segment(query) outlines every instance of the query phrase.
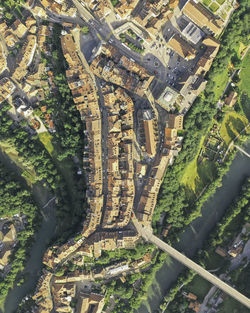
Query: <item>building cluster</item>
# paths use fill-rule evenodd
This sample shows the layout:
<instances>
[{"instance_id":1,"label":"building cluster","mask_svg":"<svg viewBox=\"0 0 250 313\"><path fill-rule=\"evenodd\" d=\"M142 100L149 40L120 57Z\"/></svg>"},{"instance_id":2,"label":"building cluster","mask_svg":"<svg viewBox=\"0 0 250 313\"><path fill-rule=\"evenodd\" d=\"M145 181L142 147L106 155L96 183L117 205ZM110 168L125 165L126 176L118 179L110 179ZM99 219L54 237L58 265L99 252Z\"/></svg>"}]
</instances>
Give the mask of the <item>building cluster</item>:
<instances>
[{"instance_id":1,"label":"building cluster","mask_svg":"<svg viewBox=\"0 0 250 313\"><path fill-rule=\"evenodd\" d=\"M27 80L27 76L30 72L29 68L33 60L36 50L37 46L36 27L36 20L29 14L25 12L23 22L18 19L15 20L13 24L9 27L4 20L0 20L0 30L2 37L2 41L0 47L0 57L1 71L8 69L10 72L10 79L24 88L26 83L24 79L25 77ZM13 50L17 52L20 46L22 47L17 56L16 60L16 64L15 68L10 71L7 64L8 50ZM9 92L5 87L3 93L7 95L2 98L8 98L11 94L14 87L10 87ZM9 79L9 85L13 85L13 84ZM14 66L12 64L11 68ZM25 92L28 90L24 90Z\"/></svg>"},{"instance_id":2,"label":"building cluster","mask_svg":"<svg viewBox=\"0 0 250 313\"><path fill-rule=\"evenodd\" d=\"M44 9L48 10L57 15L63 15L72 17L76 17L77 11L78 10L74 7L72 7L72 5L70 1L66 0L40 0L41 3L44 8Z\"/></svg>"},{"instance_id":3,"label":"building cluster","mask_svg":"<svg viewBox=\"0 0 250 313\"><path fill-rule=\"evenodd\" d=\"M96 313L100 313L104 310L103 309L105 302L105 297L102 295L101 295L94 293L87 294L82 292L79 297L78 300L76 311L76 313L86 313L91 312Z\"/></svg>"},{"instance_id":4,"label":"building cluster","mask_svg":"<svg viewBox=\"0 0 250 313\"><path fill-rule=\"evenodd\" d=\"M75 298L76 294L76 285L72 283L61 284L57 284L53 283L51 289L51 291L53 299L53 309L57 312L65 312L69 313L72 312L76 311L71 307L71 301Z\"/></svg>"},{"instance_id":5,"label":"building cluster","mask_svg":"<svg viewBox=\"0 0 250 313\"><path fill-rule=\"evenodd\" d=\"M47 42L47 38L51 37L52 35L52 27L51 23L48 25L40 25L38 28L37 36L38 38L38 44L40 51L44 53L49 56L51 55L50 51L50 47L48 43Z\"/></svg>"},{"instance_id":6,"label":"building cluster","mask_svg":"<svg viewBox=\"0 0 250 313\"><path fill-rule=\"evenodd\" d=\"M134 19L138 24L138 25L142 26L151 34L157 37L161 32L162 28L162 27L173 15L173 9L178 5L179 1L180 0L158 0L156 1L146 0L145 3L142 8L137 14L134 18Z\"/></svg>"},{"instance_id":7,"label":"building cluster","mask_svg":"<svg viewBox=\"0 0 250 313\"><path fill-rule=\"evenodd\" d=\"M173 158L178 155L178 151L179 153L181 149L181 143L183 139L183 137L182 136L178 136L178 131L183 130L183 120L184 116L183 115L169 114L169 118L167 122L167 124L165 128L165 138L164 147L168 150L169 162L171 165L173 162Z\"/></svg>"},{"instance_id":8,"label":"building cluster","mask_svg":"<svg viewBox=\"0 0 250 313\"><path fill-rule=\"evenodd\" d=\"M124 19L129 18L132 12L135 8L136 6L139 2L139 0L119 0L117 4L115 5L114 10L116 15L118 19Z\"/></svg>"},{"instance_id":9,"label":"building cluster","mask_svg":"<svg viewBox=\"0 0 250 313\"><path fill-rule=\"evenodd\" d=\"M91 64L90 68L93 73L106 81L122 87L140 96L143 96L145 91L148 89L154 77L147 73L147 72L144 68L121 54L116 48L109 45L104 45L101 50L99 54L95 57Z\"/></svg>"},{"instance_id":10,"label":"building cluster","mask_svg":"<svg viewBox=\"0 0 250 313\"><path fill-rule=\"evenodd\" d=\"M38 282L35 293L32 298L36 303L38 307L37 312L40 313L46 313L50 312L53 308L53 302L51 294L50 284L52 279L53 274L45 270L44 269L43 273Z\"/></svg>"},{"instance_id":11,"label":"building cluster","mask_svg":"<svg viewBox=\"0 0 250 313\"><path fill-rule=\"evenodd\" d=\"M16 88L15 84L9 79L9 78L5 77L1 79L0 80L0 103L1 103L9 98L15 90Z\"/></svg>"},{"instance_id":12,"label":"building cluster","mask_svg":"<svg viewBox=\"0 0 250 313\"><path fill-rule=\"evenodd\" d=\"M216 55L217 55L220 45L219 41L211 36L207 36L202 42L203 47L201 56L195 64L192 73L186 73L178 82L176 88L185 99L192 103L197 96L204 90L206 85L206 81L204 77L209 70Z\"/></svg>"},{"instance_id":13,"label":"building cluster","mask_svg":"<svg viewBox=\"0 0 250 313\"><path fill-rule=\"evenodd\" d=\"M38 100L44 100L44 94L43 89L48 88L48 83L42 80L41 78L44 73L45 67L42 62L33 65L33 61L38 47L41 51L49 55L49 47L46 40L48 36L51 36L52 24L46 25L41 24L38 28L36 20L29 12L24 10L22 23L18 18L9 28L5 21L0 21L0 31L2 35L3 41L0 45L0 58L1 70L5 70L7 65L6 59L8 55L8 50L14 50L17 54L15 67L11 66L9 84L14 84L10 82L13 82L19 86L26 93L28 98L36 96ZM8 98L11 94L12 87L9 91L4 87L4 94L7 94L2 98Z\"/></svg>"},{"instance_id":14,"label":"building cluster","mask_svg":"<svg viewBox=\"0 0 250 313\"><path fill-rule=\"evenodd\" d=\"M59 247L57 246L53 246L52 248L48 249L43 258L43 263L49 267L52 268L63 261L71 254L78 250L80 248L84 241L83 239L80 239L75 242L75 240L71 238L68 242L63 245Z\"/></svg>"},{"instance_id":15,"label":"building cluster","mask_svg":"<svg viewBox=\"0 0 250 313\"><path fill-rule=\"evenodd\" d=\"M81 279L89 279L88 275L82 274L78 271L69 275L69 277L63 277L52 279L53 274L45 270L44 270L43 274L39 280L34 296L32 297L36 304L37 305L36 312L41 313L46 313L51 312L52 308L55 312L80 313L88 313L90 312L101 313L104 305L104 296L97 294L93 293L89 293L77 292L77 287L75 282L79 281L79 276ZM72 301L77 301L77 305L75 309L72 305ZM72 275L72 279L70 278Z\"/></svg>"},{"instance_id":16,"label":"building cluster","mask_svg":"<svg viewBox=\"0 0 250 313\"><path fill-rule=\"evenodd\" d=\"M245 235L249 235L250 231L249 233L248 228L250 225L249 223L248 223L244 225L241 231L233 240L228 246L223 246L225 247L218 246L215 250L216 253L221 256L225 258L226 257L230 257L228 256L235 258L240 255L243 251L245 246L246 241L245 243L243 239L242 240L242 235L245 234Z\"/></svg>"},{"instance_id":17,"label":"building cluster","mask_svg":"<svg viewBox=\"0 0 250 313\"><path fill-rule=\"evenodd\" d=\"M135 138L133 127L133 115L134 107L132 99L121 88L117 88L114 92L112 88L108 91L103 90L104 104L108 112L108 138L107 142L108 154L107 176L108 182L108 191L103 220L103 227L107 228L118 227L124 227L129 223L134 201L135 190L133 176L134 178L133 151L133 145Z\"/></svg>"},{"instance_id":18,"label":"building cluster","mask_svg":"<svg viewBox=\"0 0 250 313\"><path fill-rule=\"evenodd\" d=\"M183 293L182 293L184 297L188 300L189 303L188 308L193 310L195 312L199 312L200 308L200 304L197 300L197 296L194 294L190 292L188 293L184 291Z\"/></svg>"},{"instance_id":19,"label":"building cluster","mask_svg":"<svg viewBox=\"0 0 250 313\"><path fill-rule=\"evenodd\" d=\"M131 249L135 248L136 242L138 241L139 237L136 231L128 230L112 231L108 231L102 230L104 231L100 231L93 234L87 239L87 243L93 247L93 255L97 258L101 256L102 249L103 250L110 251L114 250L118 248Z\"/></svg>"},{"instance_id":20,"label":"building cluster","mask_svg":"<svg viewBox=\"0 0 250 313\"><path fill-rule=\"evenodd\" d=\"M183 99L180 103L187 103L189 108L190 106L198 95L205 89L206 84L205 75L209 70L215 57L219 50L220 42L212 36L218 36L223 30L223 22L220 18L215 16L199 3L197 3L191 0L186 2L181 12L182 14L180 17L181 23L179 27L179 34L176 33L169 38L166 45L175 52L182 58L189 62L189 70L181 74L175 84L175 91L177 91ZM169 93L164 91L158 100L159 104L168 109L171 108L174 102L173 98L168 97Z\"/></svg>"},{"instance_id":21,"label":"building cluster","mask_svg":"<svg viewBox=\"0 0 250 313\"><path fill-rule=\"evenodd\" d=\"M85 0L84 3L84 5L88 7L97 17L101 19L104 18L111 13L113 8L110 0L105 0L101 1L95 0Z\"/></svg>"},{"instance_id":22,"label":"building cluster","mask_svg":"<svg viewBox=\"0 0 250 313\"><path fill-rule=\"evenodd\" d=\"M16 230L14 225L12 224L9 226L5 227L4 228L5 224L0 231L0 270L3 270L5 267L9 262L9 257L12 252L14 246L16 242Z\"/></svg>"},{"instance_id":23,"label":"building cluster","mask_svg":"<svg viewBox=\"0 0 250 313\"><path fill-rule=\"evenodd\" d=\"M18 19L9 27L4 20L0 20L0 32L8 49L14 48L25 36L29 30L27 26L24 24Z\"/></svg>"},{"instance_id":24,"label":"building cluster","mask_svg":"<svg viewBox=\"0 0 250 313\"><path fill-rule=\"evenodd\" d=\"M126 275L131 272L137 272L143 267L150 264L152 257L152 253L147 253L139 259L128 262L124 261L118 263L106 266L100 270L100 268L93 268L90 270L76 270L72 272L68 272L62 276L57 276L52 279L52 274L45 269L42 276L40 279L33 297L38 307L38 312L49 312L53 309L57 312L82 312L87 313L90 305L96 306L95 310L102 310L104 302L104 297L99 295L94 302L94 293L83 293L79 289L77 292L77 282L88 281L94 282L97 279L109 279L112 277L120 277L122 283L126 281ZM103 236L102 240L110 240L109 247L106 245L107 250L124 247L124 245L121 241L123 236L117 237L117 233L113 233L108 237ZM70 305L74 299L77 299L76 311L71 311L72 309ZM130 241L134 234L128 232L124 234L124 238ZM114 240L110 237L114 235L118 243L120 239L120 244L113 244ZM134 248L134 244L130 243L126 247ZM75 257L70 261L74 263ZM84 260L81 265L85 264ZM92 238L94 241L96 238ZM92 254L87 256L92 256Z\"/></svg>"},{"instance_id":25,"label":"building cluster","mask_svg":"<svg viewBox=\"0 0 250 313\"><path fill-rule=\"evenodd\" d=\"M30 64L31 64L36 50L37 44L37 38L36 36L31 34L32 35L28 35L24 44L21 51L20 59L19 63L17 60L18 65L13 74L12 75L12 79L17 82L21 83L24 78L28 73L28 68Z\"/></svg>"}]
</instances>

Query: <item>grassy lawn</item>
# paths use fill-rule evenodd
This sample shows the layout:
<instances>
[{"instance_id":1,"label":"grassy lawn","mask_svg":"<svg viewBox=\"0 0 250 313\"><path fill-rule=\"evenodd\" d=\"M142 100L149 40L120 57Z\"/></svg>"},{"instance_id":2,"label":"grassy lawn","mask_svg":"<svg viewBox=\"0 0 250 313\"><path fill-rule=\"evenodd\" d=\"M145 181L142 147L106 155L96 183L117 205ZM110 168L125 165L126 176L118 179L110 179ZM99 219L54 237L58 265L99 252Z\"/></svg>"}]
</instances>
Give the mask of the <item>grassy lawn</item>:
<instances>
[{"instance_id":1,"label":"grassy lawn","mask_svg":"<svg viewBox=\"0 0 250 313\"><path fill-rule=\"evenodd\" d=\"M196 275L192 281L187 285L185 286L185 290L187 290L190 292L194 293L198 298L198 300L202 301L205 296L208 292L212 286L212 284L198 275Z\"/></svg>"},{"instance_id":2,"label":"grassy lawn","mask_svg":"<svg viewBox=\"0 0 250 313\"><path fill-rule=\"evenodd\" d=\"M221 5L227 0L216 0L217 3Z\"/></svg>"},{"instance_id":3,"label":"grassy lawn","mask_svg":"<svg viewBox=\"0 0 250 313\"><path fill-rule=\"evenodd\" d=\"M216 98L219 98L222 94L225 88L228 81L228 70L227 67L224 71L216 75L216 76L214 80L215 83L214 92Z\"/></svg>"},{"instance_id":4,"label":"grassy lawn","mask_svg":"<svg viewBox=\"0 0 250 313\"><path fill-rule=\"evenodd\" d=\"M243 54L246 48L246 46L241 42L240 41L240 45L237 52L238 57L241 57L241 54ZM247 58L247 55L244 57Z\"/></svg>"},{"instance_id":5,"label":"grassy lawn","mask_svg":"<svg viewBox=\"0 0 250 313\"><path fill-rule=\"evenodd\" d=\"M111 0L112 5L115 7L119 2L119 0Z\"/></svg>"},{"instance_id":6,"label":"grassy lawn","mask_svg":"<svg viewBox=\"0 0 250 313\"><path fill-rule=\"evenodd\" d=\"M221 15L222 19L225 20L226 20L227 16L227 14L224 10L223 13Z\"/></svg>"},{"instance_id":7,"label":"grassy lawn","mask_svg":"<svg viewBox=\"0 0 250 313\"><path fill-rule=\"evenodd\" d=\"M223 267L224 262L225 264L225 259L219 255L214 251L209 251L208 257L206 259L206 269L211 270L213 270L220 267Z\"/></svg>"},{"instance_id":8,"label":"grassy lawn","mask_svg":"<svg viewBox=\"0 0 250 313\"><path fill-rule=\"evenodd\" d=\"M240 76L241 81L240 85L240 89L247 92L249 97L250 97L250 74L249 76L250 70L250 52L248 52L244 59L243 58L242 69L239 76Z\"/></svg>"},{"instance_id":9,"label":"grassy lawn","mask_svg":"<svg viewBox=\"0 0 250 313\"><path fill-rule=\"evenodd\" d=\"M232 298L228 296L227 296L224 301L219 307L219 311L218 309L217 313L249 313L249 309L248 309L237 301Z\"/></svg>"},{"instance_id":10,"label":"grassy lawn","mask_svg":"<svg viewBox=\"0 0 250 313\"><path fill-rule=\"evenodd\" d=\"M215 163L207 160L203 161L202 162L198 164L196 159L189 163L189 164L186 169L182 178L181 183L185 185L189 190L190 188L197 197L199 194L206 185L208 183L214 180L215 177L217 172Z\"/></svg>"},{"instance_id":11,"label":"grassy lawn","mask_svg":"<svg viewBox=\"0 0 250 313\"><path fill-rule=\"evenodd\" d=\"M215 3L212 3L209 7L211 11L215 13L219 8L219 5Z\"/></svg>"},{"instance_id":12,"label":"grassy lawn","mask_svg":"<svg viewBox=\"0 0 250 313\"><path fill-rule=\"evenodd\" d=\"M197 160L199 153L198 153L193 161L188 164L183 174L181 181L181 183L187 187L187 189L191 189L191 190L197 197L199 194L207 183L213 180L216 175L216 166L213 162L206 160L198 164ZM203 137L200 143L200 148L201 148L204 142L205 137Z\"/></svg>"},{"instance_id":13,"label":"grassy lawn","mask_svg":"<svg viewBox=\"0 0 250 313\"><path fill-rule=\"evenodd\" d=\"M248 122L247 118L239 114L234 111L230 112L228 112L225 116L223 120L220 133L222 137L226 144L229 144L232 139L239 134L239 133L248 123Z\"/></svg>"},{"instance_id":14,"label":"grassy lawn","mask_svg":"<svg viewBox=\"0 0 250 313\"><path fill-rule=\"evenodd\" d=\"M25 160L19 156L17 150L6 141L1 141L0 143L0 147L3 152L7 154L10 159L22 170L22 175L25 179L26 180L28 185L33 185L37 180L37 178L35 170L28 160Z\"/></svg>"},{"instance_id":15,"label":"grassy lawn","mask_svg":"<svg viewBox=\"0 0 250 313\"><path fill-rule=\"evenodd\" d=\"M54 148L51 141L52 140L52 136L47 132L43 132L43 133L38 134L39 140L42 142L46 149L49 153L51 156L54 150Z\"/></svg>"},{"instance_id":16,"label":"grassy lawn","mask_svg":"<svg viewBox=\"0 0 250 313\"><path fill-rule=\"evenodd\" d=\"M211 2L211 0L203 0L202 2L205 6L209 6Z\"/></svg>"},{"instance_id":17,"label":"grassy lawn","mask_svg":"<svg viewBox=\"0 0 250 313\"><path fill-rule=\"evenodd\" d=\"M187 166L184 172L182 177L181 182L183 184L193 191L195 194L196 186L196 182L200 180L198 172L198 165L197 161L199 154L201 148L204 142L205 138L205 136L203 136L201 140L200 145L198 152L193 161L190 162Z\"/></svg>"},{"instance_id":18,"label":"grassy lawn","mask_svg":"<svg viewBox=\"0 0 250 313\"><path fill-rule=\"evenodd\" d=\"M181 183L187 186L195 192L195 181L200 178L198 177L197 162L197 155L196 157L193 161L189 163L185 170L184 174L182 177Z\"/></svg>"}]
</instances>

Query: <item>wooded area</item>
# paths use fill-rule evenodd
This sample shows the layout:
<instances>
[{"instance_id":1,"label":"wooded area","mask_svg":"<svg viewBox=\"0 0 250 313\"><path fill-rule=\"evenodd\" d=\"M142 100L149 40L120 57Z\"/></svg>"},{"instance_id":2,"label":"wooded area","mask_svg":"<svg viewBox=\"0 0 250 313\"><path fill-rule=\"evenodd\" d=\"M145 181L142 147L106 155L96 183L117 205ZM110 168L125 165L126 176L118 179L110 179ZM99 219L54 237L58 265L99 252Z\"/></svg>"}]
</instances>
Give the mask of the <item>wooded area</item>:
<instances>
[{"instance_id":1,"label":"wooded area","mask_svg":"<svg viewBox=\"0 0 250 313\"><path fill-rule=\"evenodd\" d=\"M24 268L28 253L33 241L34 235L39 225L40 215L37 206L33 200L31 192L26 188L24 188L16 178L14 173L8 171L0 161L0 217L11 217L16 214L23 215L25 216L25 229L17 233L17 244L9 258L11 264L11 268L7 275L0 281L0 303L6 297L9 289L13 287L14 283L23 283L23 278L19 275Z\"/></svg>"}]
</instances>

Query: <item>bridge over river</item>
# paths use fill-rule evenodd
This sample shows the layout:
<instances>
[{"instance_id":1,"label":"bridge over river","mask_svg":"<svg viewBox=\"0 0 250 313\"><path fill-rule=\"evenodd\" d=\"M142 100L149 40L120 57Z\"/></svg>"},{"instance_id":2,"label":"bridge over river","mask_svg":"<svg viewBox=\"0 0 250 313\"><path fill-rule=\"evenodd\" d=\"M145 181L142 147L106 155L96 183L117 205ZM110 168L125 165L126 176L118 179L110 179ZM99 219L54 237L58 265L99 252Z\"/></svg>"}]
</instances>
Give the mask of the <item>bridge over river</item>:
<instances>
[{"instance_id":1,"label":"bridge over river","mask_svg":"<svg viewBox=\"0 0 250 313\"><path fill-rule=\"evenodd\" d=\"M146 227L142 227L140 223L138 222L136 218L133 218L133 222L139 234L147 241L149 241L154 244L162 250L169 254L172 257L194 271L205 279L207 280L241 303L250 309L250 299L245 296L232 287L228 284L223 281L216 276L212 274L196 263L163 241L154 235L153 236L152 230Z\"/></svg>"}]
</instances>

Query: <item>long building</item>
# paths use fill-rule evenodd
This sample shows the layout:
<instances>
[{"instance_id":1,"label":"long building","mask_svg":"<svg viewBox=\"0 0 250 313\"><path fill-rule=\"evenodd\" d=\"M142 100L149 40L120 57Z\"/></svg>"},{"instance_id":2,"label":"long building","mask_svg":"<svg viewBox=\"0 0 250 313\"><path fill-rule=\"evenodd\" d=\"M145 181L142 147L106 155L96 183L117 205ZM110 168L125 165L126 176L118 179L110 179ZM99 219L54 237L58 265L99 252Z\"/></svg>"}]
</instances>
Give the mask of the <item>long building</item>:
<instances>
[{"instance_id":1,"label":"long building","mask_svg":"<svg viewBox=\"0 0 250 313\"><path fill-rule=\"evenodd\" d=\"M193 0L188 0L190 1L187 1L182 10L183 13L197 25L202 29L206 29L213 33L216 36L220 34L223 29L223 20L218 17L214 15L207 9L199 3L194 2Z\"/></svg>"}]
</instances>

